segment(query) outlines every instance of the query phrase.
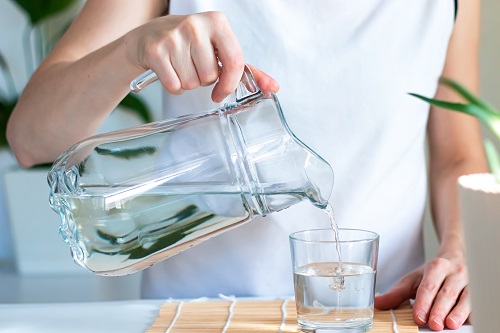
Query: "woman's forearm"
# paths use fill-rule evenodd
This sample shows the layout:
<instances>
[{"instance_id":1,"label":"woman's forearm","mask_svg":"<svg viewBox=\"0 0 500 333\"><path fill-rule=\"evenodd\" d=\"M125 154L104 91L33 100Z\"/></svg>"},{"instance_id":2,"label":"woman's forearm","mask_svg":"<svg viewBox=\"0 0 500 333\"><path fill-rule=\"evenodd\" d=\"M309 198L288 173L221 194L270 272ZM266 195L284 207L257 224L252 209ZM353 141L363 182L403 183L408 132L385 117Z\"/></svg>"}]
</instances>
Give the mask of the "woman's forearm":
<instances>
[{"instance_id":1,"label":"woman's forearm","mask_svg":"<svg viewBox=\"0 0 500 333\"><path fill-rule=\"evenodd\" d=\"M464 247L463 233L459 205L458 195L457 178L461 175L488 171L483 158L478 151L478 155L467 160L460 160L446 168L439 170L434 170L431 167L431 197L434 222L436 230L440 243L440 247L438 252L438 256L447 257L451 255L455 255L460 256L465 254Z\"/></svg>"},{"instance_id":2,"label":"woman's forearm","mask_svg":"<svg viewBox=\"0 0 500 333\"><path fill-rule=\"evenodd\" d=\"M35 164L54 161L61 152L80 140L93 134L111 112L128 92L128 83L143 70L139 66L133 65L127 57L127 45L124 37L76 61L66 61L50 64L42 67L35 73L23 92L9 121L7 135L11 147L21 165L28 166Z\"/></svg>"}]
</instances>

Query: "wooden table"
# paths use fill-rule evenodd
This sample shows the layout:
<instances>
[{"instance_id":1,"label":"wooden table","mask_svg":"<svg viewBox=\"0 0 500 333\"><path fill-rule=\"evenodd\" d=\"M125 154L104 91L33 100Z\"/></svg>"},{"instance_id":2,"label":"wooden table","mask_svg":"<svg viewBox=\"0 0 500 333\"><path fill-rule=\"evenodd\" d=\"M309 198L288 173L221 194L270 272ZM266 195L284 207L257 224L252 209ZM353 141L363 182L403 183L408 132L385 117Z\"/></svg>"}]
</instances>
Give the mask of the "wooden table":
<instances>
[{"instance_id":1,"label":"wooden table","mask_svg":"<svg viewBox=\"0 0 500 333\"><path fill-rule=\"evenodd\" d=\"M107 333L111 332L130 333L143 333L149 330L157 318L161 307L165 304L166 300L134 300L130 301L74 303L41 303L19 304L0 304L0 332L47 333L71 332L76 333ZM452 332L459 333L473 333L472 326L465 326L460 329ZM421 328L419 332L432 332L425 328ZM286 306L293 308L293 302ZM193 300L185 300L186 304ZM288 326L291 321L287 321Z\"/></svg>"}]
</instances>

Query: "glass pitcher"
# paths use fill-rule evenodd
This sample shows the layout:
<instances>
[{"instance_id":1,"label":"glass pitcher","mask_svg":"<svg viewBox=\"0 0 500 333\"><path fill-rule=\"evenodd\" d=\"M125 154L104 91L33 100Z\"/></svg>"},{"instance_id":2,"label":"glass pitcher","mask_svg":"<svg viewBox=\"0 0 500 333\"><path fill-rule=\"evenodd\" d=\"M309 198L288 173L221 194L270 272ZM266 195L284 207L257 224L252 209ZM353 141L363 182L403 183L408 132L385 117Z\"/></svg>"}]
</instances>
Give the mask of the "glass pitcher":
<instances>
[{"instance_id":1,"label":"glass pitcher","mask_svg":"<svg viewBox=\"0 0 500 333\"><path fill-rule=\"evenodd\" d=\"M329 164L294 136L287 125L276 95L271 92L263 92L257 87L250 69L246 68L236 92L236 101L216 109L93 136L73 146L60 156L49 171L50 205L61 216L60 235L69 245L75 262L100 275L124 275L143 269L230 229L246 223L256 216L262 216L287 208L306 199L320 208L325 208L333 186L333 171Z\"/></svg>"}]
</instances>

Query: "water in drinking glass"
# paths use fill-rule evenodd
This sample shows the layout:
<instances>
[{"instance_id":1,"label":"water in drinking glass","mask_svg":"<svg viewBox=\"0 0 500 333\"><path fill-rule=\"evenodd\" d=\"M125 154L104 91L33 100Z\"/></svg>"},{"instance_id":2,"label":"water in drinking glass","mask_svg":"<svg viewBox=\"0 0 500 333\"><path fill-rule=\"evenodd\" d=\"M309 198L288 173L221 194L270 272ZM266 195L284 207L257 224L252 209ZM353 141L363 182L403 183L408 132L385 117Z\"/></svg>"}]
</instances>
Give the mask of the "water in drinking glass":
<instances>
[{"instance_id":1,"label":"water in drinking glass","mask_svg":"<svg viewBox=\"0 0 500 333\"><path fill-rule=\"evenodd\" d=\"M296 268L294 272L294 283L297 308L297 318L300 326L305 327L326 328L339 327L337 328L364 327L367 331L371 326L373 311L374 285L375 273L372 267L360 264L346 262L342 263L342 267L339 271L340 263L336 262L319 262L309 264ZM341 288L331 282L336 280L341 277L343 283Z\"/></svg>"}]
</instances>

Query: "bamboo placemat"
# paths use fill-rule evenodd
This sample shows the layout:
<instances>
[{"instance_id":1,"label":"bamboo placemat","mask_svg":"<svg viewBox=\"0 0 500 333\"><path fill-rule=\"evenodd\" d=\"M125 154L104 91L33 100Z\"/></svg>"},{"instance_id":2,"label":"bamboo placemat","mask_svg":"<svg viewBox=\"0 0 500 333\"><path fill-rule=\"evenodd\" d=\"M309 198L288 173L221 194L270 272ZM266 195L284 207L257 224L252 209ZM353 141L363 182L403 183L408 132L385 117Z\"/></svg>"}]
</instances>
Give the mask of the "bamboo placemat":
<instances>
[{"instance_id":1,"label":"bamboo placemat","mask_svg":"<svg viewBox=\"0 0 500 333\"><path fill-rule=\"evenodd\" d=\"M190 332L210 333L215 332L221 333L264 332L274 333L283 332L300 332L297 326L295 303L294 299L268 300L243 300L225 297L225 299L217 300L167 301L161 306L158 317L146 333L167 333ZM375 310L373 327L370 333L419 333L418 327L413 320L411 307L406 305L392 311L385 311Z\"/></svg>"}]
</instances>

